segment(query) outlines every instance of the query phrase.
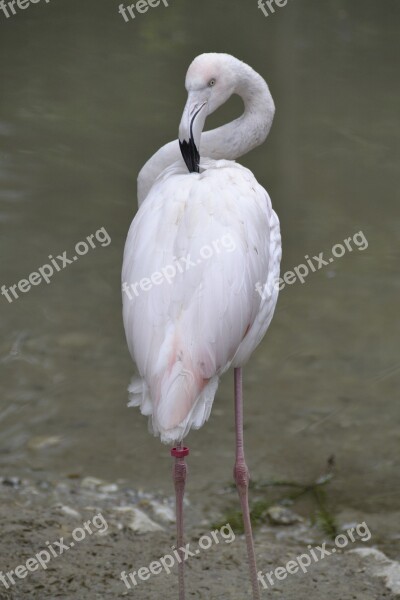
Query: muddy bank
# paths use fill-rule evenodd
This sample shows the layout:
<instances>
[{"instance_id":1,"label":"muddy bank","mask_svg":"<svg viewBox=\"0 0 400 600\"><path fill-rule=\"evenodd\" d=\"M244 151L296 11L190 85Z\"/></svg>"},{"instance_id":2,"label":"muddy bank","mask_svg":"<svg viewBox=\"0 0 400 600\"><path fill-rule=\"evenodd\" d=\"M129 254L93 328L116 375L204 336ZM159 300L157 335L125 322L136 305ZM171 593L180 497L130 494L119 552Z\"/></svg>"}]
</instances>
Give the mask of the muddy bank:
<instances>
[{"instance_id":1,"label":"muddy bank","mask_svg":"<svg viewBox=\"0 0 400 600\"><path fill-rule=\"evenodd\" d=\"M128 589L121 579L121 573L137 571L173 551L175 537L172 499L133 490L125 482L108 483L89 477L56 482L20 480L16 478L3 479L0 486L2 534L0 540L1 569L8 587L0 583L0 600L50 599L61 598L66 600L134 597L145 600L177 599L177 582L176 565L168 575L163 568L159 574L150 574L145 581L135 576L137 584ZM337 516L340 531L344 536L349 528L364 521L366 525L354 543L350 541L342 551L314 525L290 511L274 510L270 522L256 528L256 549L259 569L263 572L268 589L263 589L262 597L307 600L325 597L340 600L393 600L400 595L400 565L379 553L380 542L390 536L390 523L400 515L364 515L349 511ZM187 560L187 597L208 600L220 598L237 600L250 597L243 536L239 534L228 535L227 527L219 537L219 543L212 543L208 549L200 549L200 540L205 534L209 539L213 524L205 509L191 502L190 497L186 508L187 522L187 540L194 555ZM268 582L267 574L317 547L325 541L327 554L316 562L312 560L304 574L299 567L296 573L286 575L281 581L273 575L273 585ZM38 562L35 572L16 570L23 578L14 577L14 586L6 574L35 557ZM314 554L320 558L321 550L314 549ZM203 537L202 546L208 545Z\"/></svg>"}]
</instances>

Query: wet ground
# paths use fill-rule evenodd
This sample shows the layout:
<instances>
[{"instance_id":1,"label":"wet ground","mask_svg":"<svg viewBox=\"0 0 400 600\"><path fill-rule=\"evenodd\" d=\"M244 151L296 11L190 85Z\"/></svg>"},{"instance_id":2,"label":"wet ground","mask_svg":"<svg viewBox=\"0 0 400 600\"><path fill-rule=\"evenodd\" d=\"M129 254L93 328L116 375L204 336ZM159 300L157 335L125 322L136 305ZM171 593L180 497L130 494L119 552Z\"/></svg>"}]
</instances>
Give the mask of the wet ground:
<instances>
[{"instance_id":1,"label":"wet ground","mask_svg":"<svg viewBox=\"0 0 400 600\"><path fill-rule=\"evenodd\" d=\"M11 302L0 296L0 365L2 390L0 412L0 474L51 487L92 477L113 482L123 479L132 491L171 497L170 452L148 434L145 418L126 406L126 386L133 372L123 333L120 303L120 269L125 236L136 208L135 177L143 162L162 144L175 137L185 99L184 74L191 59L201 51L228 51L249 63L267 79L277 106L276 119L267 142L242 160L268 190L281 221L283 248L283 273L322 251L329 258L333 246L361 231L367 241L313 273L282 290L272 326L244 373L246 452L254 481L262 485L253 497L268 504L274 492L262 482L283 481L307 485L325 473L328 461L334 462L333 478L324 489L325 524L348 514L371 523L372 543L394 560L400 557L398 516L400 509L399 450L398 260L399 236L395 144L399 134L396 53L399 7L395 1L333 0L318 5L310 0L294 1L267 18L251 3L177 1L125 24L113 2L54 2L34 5L7 20L0 14L2 60L0 66L0 169L1 285L11 286L65 251L71 257L76 243L104 228L109 237L51 278ZM190 535L197 536L197 516L207 527L233 509L236 494L230 490L234 446L232 378L228 373L220 386L210 421L186 440L191 449L188 487ZM120 533L101 545L98 557L76 548L71 563L61 562L75 580L76 590L59 571L52 589L47 572L34 575L42 597L84 598L115 597L122 593L121 582L110 580L140 550L146 554L145 564L159 556L172 538L173 525L157 534ZM51 494L41 503L21 505L20 490L2 486L2 521L8 528L1 538L1 569L17 564L25 543L39 549L46 535L56 540L60 522L55 520ZM241 546L234 544L215 560L224 567L219 576L207 576L213 558L202 558L192 567L195 597L212 597L227 580L235 591L245 582ZM257 547L278 564L279 552L296 552L302 542L282 540L262 522ZM348 598L384 598L384 585L366 576L354 562ZM328 588L343 600L333 565L319 580L304 576L304 598ZM321 510L307 493L293 507L309 525ZM208 122L210 127L239 113L241 103L233 101ZM27 577L6 597L25 598L31 589ZM166 582L148 584L142 598L158 597ZM91 590L77 593L90 571ZM288 488L281 488L277 500L288 498ZM108 560L108 578L99 574Z\"/></svg>"},{"instance_id":2,"label":"wet ground","mask_svg":"<svg viewBox=\"0 0 400 600\"><path fill-rule=\"evenodd\" d=\"M173 501L131 488L127 481L105 482L89 476L79 481L76 477L54 483L43 481L36 483L15 478L4 479L1 483L2 554L3 584L0 594L1 600L62 598L67 600L134 597L148 600L177 597L177 566L174 560L175 536L173 521ZM318 528L289 509L275 508L268 521L256 532L256 554L263 582L262 594L296 600L300 598L321 598L321 589L335 600L394 600L400 596L400 565L373 547L380 537L372 537L386 521L379 515L368 515L368 524L362 511L347 511L336 516L341 534L337 542L327 540ZM235 600L250 597L244 537L233 530L228 523L210 525L210 521L203 518L197 504L188 503L186 509L189 516L186 539L189 554L186 563L187 596L208 600L220 598ZM274 570L287 566L289 570L286 574ZM388 529L385 534L390 538L394 534ZM398 513L389 516L398 521Z\"/></svg>"}]
</instances>

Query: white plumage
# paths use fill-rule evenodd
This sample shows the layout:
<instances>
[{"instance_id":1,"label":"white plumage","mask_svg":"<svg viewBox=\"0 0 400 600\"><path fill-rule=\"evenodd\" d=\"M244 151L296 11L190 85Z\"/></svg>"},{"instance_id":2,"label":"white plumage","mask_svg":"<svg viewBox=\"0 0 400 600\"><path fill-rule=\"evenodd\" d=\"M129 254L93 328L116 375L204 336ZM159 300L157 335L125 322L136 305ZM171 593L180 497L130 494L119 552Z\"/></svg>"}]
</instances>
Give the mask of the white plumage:
<instances>
[{"instance_id":1,"label":"white plumage","mask_svg":"<svg viewBox=\"0 0 400 600\"><path fill-rule=\"evenodd\" d=\"M131 292L123 294L123 318L129 350L140 374L129 386L130 406L140 406L142 413L150 417L153 431L166 443L181 441L191 428L200 428L209 417L220 376L231 366L242 366L262 339L272 318L278 295L275 283L278 279L281 250L279 222L267 193L248 169L230 160L202 159L199 173L189 173L183 161L178 160L162 171L153 184L157 168L154 162L146 166L146 172L151 172L150 190L141 204L129 230L124 253L122 280ZM244 85L240 75L242 70L250 88L252 72L256 88L267 94L273 109L273 103L264 80L246 65L227 55L212 55L198 57L189 69L186 84L190 94L192 86L198 88L199 72L203 72L206 84L209 77L217 77L229 63L232 78ZM177 150L170 151L170 160L179 159L179 146ZM218 106L227 96L220 92L222 97L213 103ZM165 280L166 267L169 274L175 269L175 275ZM257 284L265 288L262 296L256 289ZM261 101L253 92L253 106ZM243 144L235 153L239 156L245 149ZM230 91L229 95L239 89L238 83ZM210 99L209 113L215 109ZM245 103L248 121L250 107ZM270 125L264 127L266 137Z\"/></svg>"}]
</instances>

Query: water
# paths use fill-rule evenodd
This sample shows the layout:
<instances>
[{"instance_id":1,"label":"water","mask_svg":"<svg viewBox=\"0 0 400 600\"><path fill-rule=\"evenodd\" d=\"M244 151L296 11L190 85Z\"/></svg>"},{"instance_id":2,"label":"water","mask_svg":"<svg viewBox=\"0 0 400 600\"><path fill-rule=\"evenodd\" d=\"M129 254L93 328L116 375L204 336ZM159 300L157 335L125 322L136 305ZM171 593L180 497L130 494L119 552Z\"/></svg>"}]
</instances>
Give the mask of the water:
<instances>
[{"instance_id":1,"label":"water","mask_svg":"<svg viewBox=\"0 0 400 600\"><path fill-rule=\"evenodd\" d=\"M137 486L171 493L169 451L148 434L146 419L127 407L126 387L133 370L124 337L120 308L120 270L125 237L136 207L135 180L142 163L162 144L174 138L185 101L184 75L191 58L203 51L227 51L246 61L267 78L278 108L269 140L242 160L268 190L281 220L283 243L283 273L322 251L328 258L332 246L361 231L369 242L366 250L355 248L300 282L284 286L270 331L245 371L246 450L253 477L258 479L281 478L303 481L314 479L324 470L327 459L334 454L338 473L331 489L335 504L370 511L399 510L399 410L398 297L399 223L395 143L399 134L396 50L399 5L394 1L342 0L320 3L298 0L265 18L254 2L187 2L175 0L125 23L112 0L91 2L55 1L33 5L7 20L1 15L0 171L1 283L10 287L49 261L48 255L73 254L75 244L104 227L112 241L108 246L98 245L53 276L50 284L39 284L10 303L1 295L0 363L2 388L0 419L0 461L2 472L49 478L70 474L92 475L112 481L123 476ZM212 504L213 494L231 480L234 447L232 377L229 373L221 384L209 424L190 435L190 494ZM207 123L210 127L237 116L241 102L233 100Z\"/></svg>"}]
</instances>

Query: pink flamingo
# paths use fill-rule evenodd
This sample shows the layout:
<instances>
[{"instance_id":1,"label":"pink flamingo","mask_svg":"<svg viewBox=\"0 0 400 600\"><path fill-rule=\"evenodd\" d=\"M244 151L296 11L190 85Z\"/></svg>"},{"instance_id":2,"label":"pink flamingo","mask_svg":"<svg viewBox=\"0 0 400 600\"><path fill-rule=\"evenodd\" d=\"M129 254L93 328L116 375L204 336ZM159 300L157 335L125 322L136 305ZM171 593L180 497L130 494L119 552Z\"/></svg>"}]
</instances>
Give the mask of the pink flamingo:
<instances>
[{"instance_id":1,"label":"pink flamingo","mask_svg":"<svg viewBox=\"0 0 400 600\"><path fill-rule=\"evenodd\" d=\"M139 209L131 225L125 246L122 275L123 287L123 317L128 346L139 373L129 387L130 405L140 406L142 414L149 416L152 430L165 443L173 444L172 455L175 459L173 474L176 497L178 549L183 546L183 501L186 478L185 457L189 451L182 443L190 428L200 428L209 417L220 376L230 367L234 368L236 451L234 474L242 509L253 596L257 600L260 596L248 499L249 472L245 460L243 438L242 368L263 337L272 319L277 300L281 244L279 222L267 193L250 171L233 160L265 141L271 126L275 108L268 86L262 77L246 64L227 54L208 53L198 56L189 67L186 77L187 99L179 129L179 139L163 146L143 167L138 178ZM233 93L242 96L245 112L230 124L202 133L206 117L227 101ZM179 564L179 599L184 600L184 561Z\"/></svg>"}]
</instances>

